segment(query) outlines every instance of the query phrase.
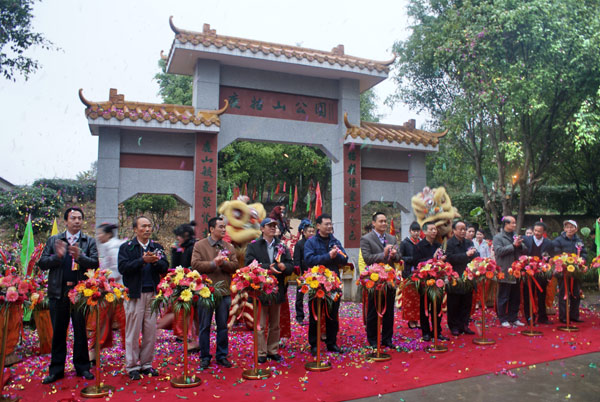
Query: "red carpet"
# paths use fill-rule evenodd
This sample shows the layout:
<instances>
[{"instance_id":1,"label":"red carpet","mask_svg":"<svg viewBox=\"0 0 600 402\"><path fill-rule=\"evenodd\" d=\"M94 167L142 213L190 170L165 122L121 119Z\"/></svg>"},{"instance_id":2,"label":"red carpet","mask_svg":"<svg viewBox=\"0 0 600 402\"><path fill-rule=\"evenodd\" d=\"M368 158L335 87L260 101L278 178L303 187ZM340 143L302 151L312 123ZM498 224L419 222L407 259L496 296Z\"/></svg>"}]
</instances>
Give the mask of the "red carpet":
<instances>
[{"instance_id":1,"label":"red carpet","mask_svg":"<svg viewBox=\"0 0 600 402\"><path fill-rule=\"evenodd\" d=\"M268 380L250 381L241 380L242 369L250 367L252 344L251 332L237 331L230 333L230 358L237 367L225 369L215 365L205 372L196 371L204 383L199 387L187 389L171 388L167 375L180 374L182 365L182 345L175 342L170 331L161 332L155 364L162 376L157 379L144 377L141 381L131 382L122 374L123 354L119 339L116 347L104 351L105 383L115 386L116 391L108 401L133 401L202 399L256 401L279 400L285 401L298 400L337 401L388 393L486 374L526 375L528 366L551 360L600 351L600 316L587 310L581 317L586 321L578 325L581 332L567 333L556 330L557 325L539 327L545 336L533 338L523 336L515 329L502 329L494 325L485 332L498 343L483 348L472 343L473 336L461 336L445 343L450 348L447 353L431 355L421 350L425 345L418 341L419 331L406 329L406 322L397 319L394 341L400 351L392 351L393 360L383 363L365 362L365 334L362 322L360 304L344 303L341 312L342 318L338 344L349 351L343 355L326 355L333 364L333 369L327 372L315 373L305 371L304 364L313 359L307 351L307 326L292 325L292 339L287 340L280 353L286 358L283 364L271 364L276 374ZM12 380L4 391L25 401L53 400L83 400L78 393L89 383L68 373L66 378L50 386L40 384L47 371L49 355L40 357L33 355L11 368ZM29 355L37 349L35 332L27 332L19 351L23 355ZM198 367L198 353L190 357L192 369ZM72 365L69 361L67 369L72 374Z\"/></svg>"}]
</instances>

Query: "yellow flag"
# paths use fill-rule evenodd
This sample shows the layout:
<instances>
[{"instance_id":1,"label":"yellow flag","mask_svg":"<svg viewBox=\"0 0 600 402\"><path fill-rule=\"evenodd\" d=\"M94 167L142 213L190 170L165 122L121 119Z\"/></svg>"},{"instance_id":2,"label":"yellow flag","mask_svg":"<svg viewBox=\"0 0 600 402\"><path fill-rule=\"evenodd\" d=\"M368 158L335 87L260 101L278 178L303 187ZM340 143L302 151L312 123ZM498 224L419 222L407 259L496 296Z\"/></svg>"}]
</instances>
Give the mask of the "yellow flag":
<instances>
[{"instance_id":1,"label":"yellow flag","mask_svg":"<svg viewBox=\"0 0 600 402\"><path fill-rule=\"evenodd\" d=\"M51 234L51 236L53 236L59 233L58 230L56 219L55 217L53 224Z\"/></svg>"}]
</instances>

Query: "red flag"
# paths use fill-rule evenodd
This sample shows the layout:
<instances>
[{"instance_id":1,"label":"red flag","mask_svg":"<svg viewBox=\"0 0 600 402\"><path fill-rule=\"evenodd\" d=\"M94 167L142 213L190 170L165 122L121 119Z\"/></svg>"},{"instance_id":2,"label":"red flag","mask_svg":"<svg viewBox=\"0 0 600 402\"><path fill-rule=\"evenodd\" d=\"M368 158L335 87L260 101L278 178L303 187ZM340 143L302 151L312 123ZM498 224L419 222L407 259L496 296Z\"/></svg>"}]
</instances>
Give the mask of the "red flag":
<instances>
[{"instance_id":1,"label":"red flag","mask_svg":"<svg viewBox=\"0 0 600 402\"><path fill-rule=\"evenodd\" d=\"M286 184L287 184L284 180L283 189L283 193L286 193Z\"/></svg>"},{"instance_id":2,"label":"red flag","mask_svg":"<svg viewBox=\"0 0 600 402\"><path fill-rule=\"evenodd\" d=\"M256 184L253 189L252 195L252 199L253 201L256 200L257 193L256 186Z\"/></svg>"},{"instance_id":3,"label":"red flag","mask_svg":"<svg viewBox=\"0 0 600 402\"><path fill-rule=\"evenodd\" d=\"M240 191L239 187L236 186L233 191L233 199L238 199L239 195L240 195Z\"/></svg>"},{"instance_id":4,"label":"red flag","mask_svg":"<svg viewBox=\"0 0 600 402\"><path fill-rule=\"evenodd\" d=\"M390 230L390 234L393 236L397 235L396 234L396 229L395 231L393 216L391 219Z\"/></svg>"},{"instance_id":5,"label":"red flag","mask_svg":"<svg viewBox=\"0 0 600 402\"><path fill-rule=\"evenodd\" d=\"M244 183L243 195L246 196L248 195L248 188L247 183Z\"/></svg>"},{"instance_id":6,"label":"red flag","mask_svg":"<svg viewBox=\"0 0 600 402\"><path fill-rule=\"evenodd\" d=\"M295 212L298 200L298 189L296 184L295 186L294 194L293 205L292 212Z\"/></svg>"},{"instance_id":7,"label":"red flag","mask_svg":"<svg viewBox=\"0 0 600 402\"><path fill-rule=\"evenodd\" d=\"M320 185L318 182L317 185L315 194L316 198L315 205L315 218L321 215L322 213L322 199L321 194Z\"/></svg>"},{"instance_id":8,"label":"red flag","mask_svg":"<svg viewBox=\"0 0 600 402\"><path fill-rule=\"evenodd\" d=\"M275 190L275 193L273 194L279 194L280 190L280 185L278 182Z\"/></svg>"}]
</instances>

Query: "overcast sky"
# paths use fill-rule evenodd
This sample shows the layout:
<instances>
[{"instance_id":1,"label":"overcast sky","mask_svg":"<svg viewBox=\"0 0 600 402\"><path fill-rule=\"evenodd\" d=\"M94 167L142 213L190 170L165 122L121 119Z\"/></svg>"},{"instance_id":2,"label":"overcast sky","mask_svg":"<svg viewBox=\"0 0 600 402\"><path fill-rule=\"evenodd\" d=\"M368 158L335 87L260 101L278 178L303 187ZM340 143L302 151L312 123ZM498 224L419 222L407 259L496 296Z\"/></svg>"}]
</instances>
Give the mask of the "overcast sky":
<instances>
[{"instance_id":1,"label":"overcast sky","mask_svg":"<svg viewBox=\"0 0 600 402\"><path fill-rule=\"evenodd\" d=\"M201 31L204 23L209 23L219 34L327 50L344 43L346 54L383 61L390 59L393 41L406 38L408 22L405 11L406 0L386 1L372 0L368 2L355 0L255 1L240 0L218 1L128 1L43 0L34 7L34 28L61 49L52 51L36 49L27 53L39 60L43 67L27 81L20 77L14 82L0 78L0 176L15 184L30 184L38 178L74 178L77 173L88 169L97 158L98 139L90 134L83 106L78 97L78 89L83 87L85 98L95 101L107 101L110 88L116 88L128 100L160 103L157 83L152 79L158 70L157 63L162 49L167 55L174 37L168 23L169 16L173 15L175 25L183 29ZM402 104L391 110L383 106L384 98L394 91L393 84L387 80L375 87L381 103L380 112L384 114L383 122L400 124L411 118L417 118L417 126L425 122Z\"/></svg>"}]
</instances>

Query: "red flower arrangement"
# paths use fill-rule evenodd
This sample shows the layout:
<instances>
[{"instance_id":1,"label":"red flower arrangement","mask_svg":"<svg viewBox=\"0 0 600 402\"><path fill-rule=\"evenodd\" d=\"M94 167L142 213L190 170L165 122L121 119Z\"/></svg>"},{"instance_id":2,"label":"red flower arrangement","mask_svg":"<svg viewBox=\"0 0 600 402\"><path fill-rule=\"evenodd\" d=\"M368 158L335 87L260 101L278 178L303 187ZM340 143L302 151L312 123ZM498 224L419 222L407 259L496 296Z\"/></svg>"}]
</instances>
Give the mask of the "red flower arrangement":
<instances>
[{"instance_id":1,"label":"red flower arrangement","mask_svg":"<svg viewBox=\"0 0 600 402\"><path fill-rule=\"evenodd\" d=\"M252 296L273 295L278 291L278 282L276 278L270 274L268 270L262 268L258 262L255 260L249 265L237 270L232 279L231 286L231 290L233 293L242 292L247 292Z\"/></svg>"},{"instance_id":2,"label":"red flower arrangement","mask_svg":"<svg viewBox=\"0 0 600 402\"><path fill-rule=\"evenodd\" d=\"M381 263L377 263L368 266L361 272L359 277L356 281L356 284L361 288L366 290L370 293L374 291L378 291L385 288L394 289L401 279L401 276L399 279L394 268L386 264Z\"/></svg>"},{"instance_id":3,"label":"red flower arrangement","mask_svg":"<svg viewBox=\"0 0 600 402\"><path fill-rule=\"evenodd\" d=\"M575 254L563 253L563 254L555 256L550 260L550 265L552 269L552 273L560 278L565 272L572 276L576 278L580 278L584 276L588 271L588 266L585 265L584 259L580 257Z\"/></svg>"},{"instance_id":4,"label":"red flower arrangement","mask_svg":"<svg viewBox=\"0 0 600 402\"><path fill-rule=\"evenodd\" d=\"M308 294L309 301L315 298L323 299L329 304L341 298L343 285L337 274L328 269L324 266L320 265L321 266L315 266L309 269L301 276L297 280L298 285L303 294Z\"/></svg>"},{"instance_id":5,"label":"red flower arrangement","mask_svg":"<svg viewBox=\"0 0 600 402\"><path fill-rule=\"evenodd\" d=\"M458 273L454 271L451 264L439 259L431 259L424 262L419 263L415 271L409 279L412 281L422 294L427 294L430 300L441 298L447 286L457 286Z\"/></svg>"},{"instance_id":6,"label":"red flower arrangement","mask_svg":"<svg viewBox=\"0 0 600 402\"><path fill-rule=\"evenodd\" d=\"M463 274L463 280L468 280L475 283L478 283L485 280L490 280L494 281L504 279L504 275L499 267L493 259L478 257L469 262Z\"/></svg>"},{"instance_id":7,"label":"red flower arrangement","mask_svg":"<svg viewBox=\"0 0 600 402\"><path fill-rule=\"evenodd\" d=\"M8 265L5 269L4 276L0 277L0 308L8 308L10 304L28 304L33 287L31 283L17 275L18 269Z\"/></svg>"},{"instance_id":8,"label":"red flower arrangement","mask_svg":"<svg viewBox=\"0 0 600 402\"><path fill-rule=\"evenodd\" d=\"M551 270L550 266L545 260L540 258L536 256L521 256L520 258L514 261L508 271L513 276L518 279L522 277L526 274L532 277L537 276L545 276L550 274Z\"/></svg>"}]
</instances>

